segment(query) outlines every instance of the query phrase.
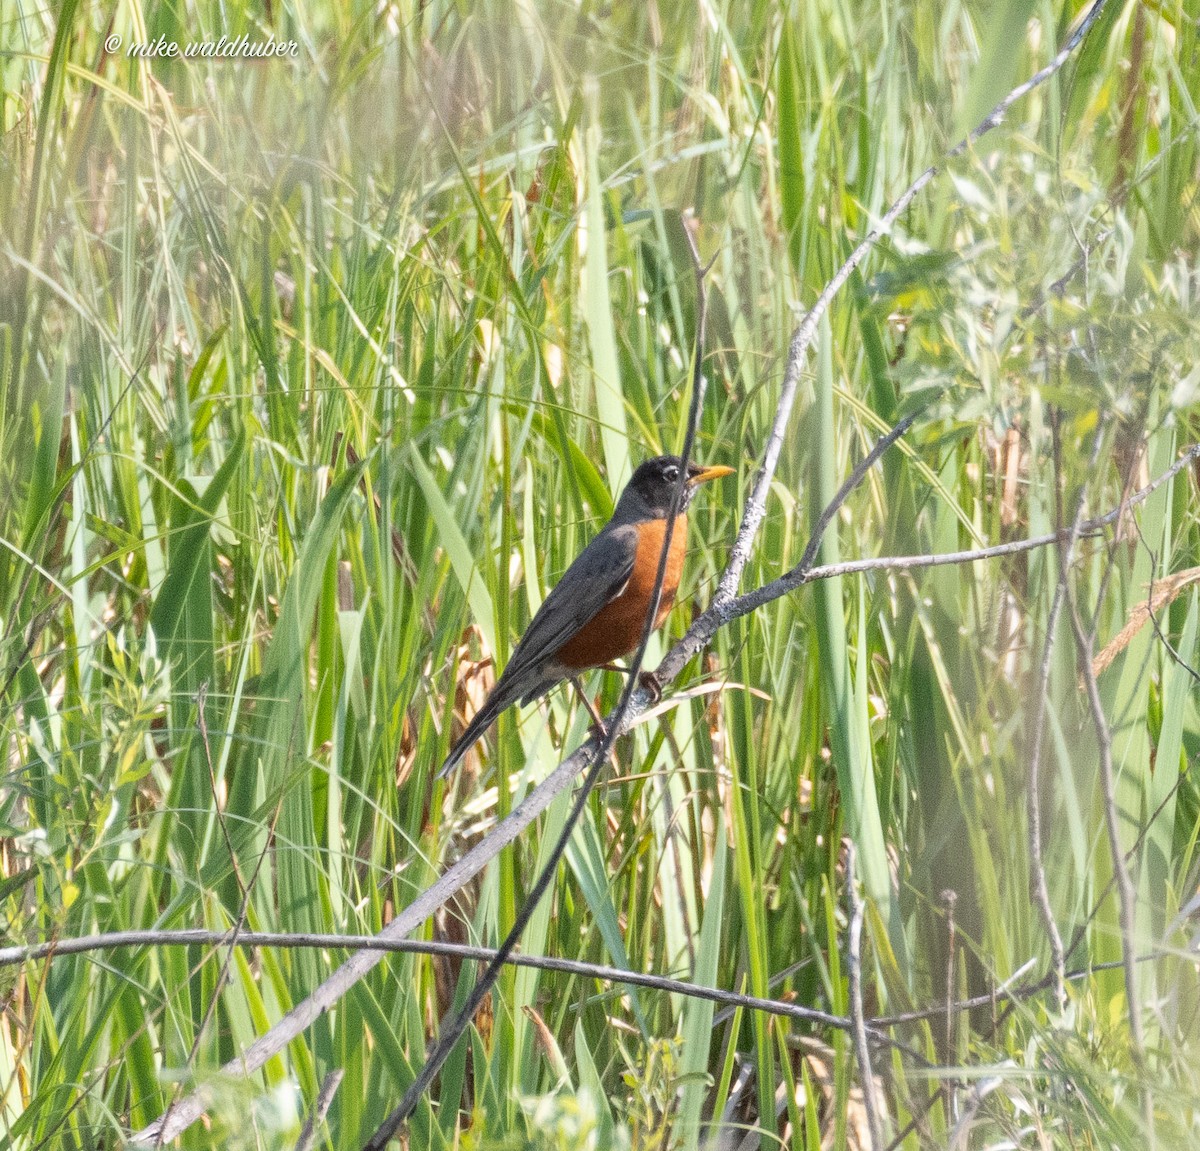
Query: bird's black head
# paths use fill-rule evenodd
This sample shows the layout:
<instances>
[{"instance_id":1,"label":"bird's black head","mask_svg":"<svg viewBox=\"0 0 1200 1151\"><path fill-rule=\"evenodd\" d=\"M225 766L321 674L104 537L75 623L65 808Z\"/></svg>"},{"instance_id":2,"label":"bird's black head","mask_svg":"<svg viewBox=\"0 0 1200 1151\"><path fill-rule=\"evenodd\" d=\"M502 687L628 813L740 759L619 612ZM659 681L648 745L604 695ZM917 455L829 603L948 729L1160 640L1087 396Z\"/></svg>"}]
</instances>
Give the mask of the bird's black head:
<instances>
[{"instance_id":1,"label":"bird's black head","mask_svg":"<svg viewBox=\"0 0 1200 1151\"><path fill-rule=\"evenodd\" d=\"M682 462L679 456L660 456L645 461L637 468L620 497L614 517L621 522L634 522L639 520L665 518L669 512L675 489L679 481ZM699 485L710 480L731 474L733 469L722 466L705 467L693 461L688 464L679 512L685 511Z\"/></svg>"}]
</instances>

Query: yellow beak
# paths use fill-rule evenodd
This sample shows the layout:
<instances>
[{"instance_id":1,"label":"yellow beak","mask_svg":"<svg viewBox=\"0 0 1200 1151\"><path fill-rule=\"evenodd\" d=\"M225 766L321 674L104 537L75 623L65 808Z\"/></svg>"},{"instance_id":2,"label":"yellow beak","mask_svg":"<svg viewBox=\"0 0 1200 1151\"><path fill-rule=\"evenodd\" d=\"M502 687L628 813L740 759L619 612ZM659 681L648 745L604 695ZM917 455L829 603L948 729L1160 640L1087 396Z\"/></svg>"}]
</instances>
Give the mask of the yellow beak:
<instances>
[{"instance_id":1,"label":"yellow beak","mask_svg":"<svg viewBox=\"0 0 1200 1151\"><path fill-rule=\"evenodd\" d=\"M726 466L718 465L705 468L688 479L688 486L694 486L733 474L735 469Z\"/></svg>"}]
</instances>

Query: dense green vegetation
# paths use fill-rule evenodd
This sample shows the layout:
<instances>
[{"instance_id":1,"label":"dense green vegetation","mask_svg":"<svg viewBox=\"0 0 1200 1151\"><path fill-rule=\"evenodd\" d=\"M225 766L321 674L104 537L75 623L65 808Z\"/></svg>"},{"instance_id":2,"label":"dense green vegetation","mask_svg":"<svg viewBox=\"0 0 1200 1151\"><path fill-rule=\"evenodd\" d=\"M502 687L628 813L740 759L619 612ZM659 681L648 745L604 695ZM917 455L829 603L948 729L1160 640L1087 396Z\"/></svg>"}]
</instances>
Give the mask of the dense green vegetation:
<instances>
[{"instance_id":1,"label":"dense green vegetation","mask_svg":"<svg viewBox=\"0 0 1200 1151\"><path fill-rule=\"evenodd\" d=\"M506 717L445 786L432 775L542 596L607 515L632 464L682 443L697 311L685 228L713 264L699 458L739 470L696 500L684 589L649 666L713 594L773 422L790 332L835 270L908 184L1063 45L1082 10L1072 3L646 3L116 3L12 1L0 10L0 903L8 945L140 928L376 934L582 739L591 721L567 689ZM1194 949L1200 822L1196 469L1187 468L1072 549L1048 547L958 566L859 573L805 587L727 626L666 693L675 706L623 738L521 948L849 1013L845 836L853 839L867 903L862 954L866 1014L886 1016L982 994L977 1006L887 1028L899 1047L874 1047L885 1146L1200 1147L1200 986ZM917 423L849 498L822 559L947 552L1031 538L1117 508L1200 439L1200 5L1113 1L1073 59L927 186L832 303L804 376L743 588L760 586L796 563L823 504L881 433L910 411ZM160 944L32 960L0 968L0 1130L15 1149L113 1147L199 1085L211 1104L183 1146L291 1147L329 1072L343 1072L316 1146L358 1148L396 1102L477 964L394 954L249 1079L219 1071L325 979L347 951ZM845 1031L594 978L510 968L410 1127L411 1147L697 1147L722 1122L721 1146L868 1147L860 1071ZM496 945L563 823L567 794L424 927L424 937ZM129 57L130 44L237 40L296 42L272 61ZM1040 814L1045 900L1067 953L1061 1005L1028 824ZM596 673L586 687L611 708L621 677ZM1123 914L1111 837L1129 867Z\"/></svg>"}]
</instances>

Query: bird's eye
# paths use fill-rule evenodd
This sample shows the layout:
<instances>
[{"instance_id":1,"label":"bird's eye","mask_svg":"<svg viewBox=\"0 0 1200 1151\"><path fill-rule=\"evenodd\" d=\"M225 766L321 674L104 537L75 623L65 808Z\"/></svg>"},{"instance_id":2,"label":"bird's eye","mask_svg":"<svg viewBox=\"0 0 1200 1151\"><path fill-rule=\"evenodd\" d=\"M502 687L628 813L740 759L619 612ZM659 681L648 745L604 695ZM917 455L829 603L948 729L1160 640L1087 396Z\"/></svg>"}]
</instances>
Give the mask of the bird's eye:
<instances>
[{"instance_id":1,"label":"bird's eye","mask_svg":"<svg viewBox=\"0 0 1200 1151\"><path fill-rule=\"evenodd\" d=\"M664 478L669 482L675 482L678 477L678 468L674 465L667 465L663 471Z\"/></svg>"}]
</instances>

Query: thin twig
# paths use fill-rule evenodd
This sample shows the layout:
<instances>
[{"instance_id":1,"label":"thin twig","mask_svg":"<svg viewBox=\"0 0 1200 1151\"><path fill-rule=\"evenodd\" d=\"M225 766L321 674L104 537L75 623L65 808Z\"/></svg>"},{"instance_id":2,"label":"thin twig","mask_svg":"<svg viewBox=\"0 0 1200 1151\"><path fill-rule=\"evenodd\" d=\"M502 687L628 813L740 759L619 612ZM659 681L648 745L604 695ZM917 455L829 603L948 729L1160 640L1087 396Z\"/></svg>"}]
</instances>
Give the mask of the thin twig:
<instances>
[{"instance_id":1,"label":"thin twig","mask_svg":"<svg viewBox=\"0 0 1200 1151\"><path fill-rule=\"evenodd\" d=\"M1105 715L1093 661L1096 642L1108 585L1116 569L1116 549L1120 538L1119 532L1110 545L1108 560L1101 576L1091 630L1084 630L1077 597L1068 584L1068 602L1081 670L1081 676L1096 733L1105 822L1117 895L1124 975L1134 1065L1140 1071L1145 1072L1144 1041L1136 966L1136 897L1128 867L1128 859L1121 846L1111 728ZM1138 452L1133 454L1123 488L1119 513L1122 517L1133 498L1129 495L1139 455L1145 446L1140 444ZM1148 1091L1142 1091L1142 1101L1147 1113L1147 1134L1153 1145L1153 1118Z\"/></svg>"},{"instance_id":2,"label":"thin twig","mask_svg":"<svg viewBox=\"0 0 1200 1151\"><path fill-rule=\"evenodd\" d=\"M1120 930L1133 1059L1139 1070L1144 1069L1144 1045L1140 1001L1135 964L1135 931L1136 897L1121 842L1112 749L1112 735L1104 710L1092 664L1094 645L1092 635L1084 631L1078 611L1072 610L1071 615L1079 656L1081 671L1097 740L1105 822L1118 898ZM1069 591L1068 595L1074 602L1074 593Z\"/></svg>"},{"instance_id":3,"label":"thin twig","mask_svg":"<svg viewBox=\"0 0 1200 1151\"><path fill-rule=\"evenodd\" d=\"M1045 724L1046 705L1057 622L1067 593L1067 584L1074 557L1074 549L1080 533L1087 489L1086 483L1081 483L1068 535L1060 554L1059 571L1048 620L1034 704L1034 714L1030 741L1027 804L1032 873L1031 882L1033 900L1038 909L1050 946L1057 1004L1060 1013L1066 1005L1065 968L1066 957L1062 938L1054 914L1046 878L1043 853L1040 770ZM1088 475L1094 472L1108 421L1107 414L1099 422L1094 437L1089 464ZM1060 457L1058 431L1055 423L1056 460Z\"/></svg>"},{"instance_id":4,"label":"thin twig","mask_svg":"<svg viewBox=\"0 0 1200 1151\"><path fill-rule=\"evenodd\" d=\"M310 1151L317 1132L324 1121L337 1089L345 1073L343 1069L337 1068L328 1073L323 1081L312 1111L306 1120L296 1145L295 1151Z\"/></svg>"},{"instance_id":5,"label":"thin twig","mask_svg":"<svg viewBox=\"0 0 1200 1151\"><path fill-rule=\"evenodd\" d=\"M941 891L941 900L946 911L946 933L947 939L945 1001L947 1008L945 1019L943 1062L947 1064L954 1062L957 1049L955 1041L956 1031L957 1013L951 1011L950 1006L954 1001L956 985L956 951L957 933L955 915L958 892L951 888ZM952 1116L955 1112L955 1095L951 1084L950 1103L950 1112Z\"/></svg>"},{"instance_id":6,"label":"thin twig","mask_svg":"<svg viewBox=\"0 0 1200 1151\"><path fill-rule=\"evenodd\" d=\"M426 954L489 963L499 955L496 949L436 940L383 938L379 935L346 935L311 933L240 932L235 939L233 933L202 929L165 929L121 931L0 949L0 967L32 962L50 957L112 951L125 948L207 946L221 948L230 946L375 952L382 958L389 954ZM668 977L605 965L548 956L526 955L514 952L503 961L508 965L660 991L668 994L707 1000L726 1007L761 1011L813 1025L849 1032L851 1019L798 1004L737 993ZM886 1030L866 1019L866 1027L874 1042L890 1043Z\"/></svg>"},{"instance_id":7,"label":"thin twig","mask_svg":"<svg viewBox=\"0 0 1200 1151\"><path fill-rule=\"evenodd\" d=\"M1194 568L1167 576L1162 582L1167 586L1156 591L1154 573L1158 566L1158 554L1146 541L1140 525L1135 519L1133 526L1141 544L1148 554L1150 562L1150 577L1144 611L1158 639L1173 662L1192 678L1196 684L1200 686L1200 671L1185 660L1163 631L1156 613L1170 606L1178 594L1195 582L1199 569ZM1130 613L1130 623L1136 618L1137 605ZM1100 663L1104 654L1103 650L1095 663Z\"/></svg>"},{"instance_id":8,"label":"thin twig","mask_svg":"<svg viewBox=\"0 0 1200 1151\"><path fill-rule=\"evenodd\" d=\"M882 1151L884 1143L879 1103L875 1091L875 1078L871 1063L864 1017L862 983L861 939L864 914L864 905L857 888L855 844L851 838L845 840L846 852L846 887L848 908L850 913L847 958L851 1026L851 1033L867 1117L872 1151Z\"/></svg>"},{"instance_id":9,"label":"thin twig","mask_svg":"<svg viewBox=\"0 0 1200 1151\"><path fill-rule=\"evenodd\" d=\"M946 553L868 558L812 567L806 571L799 565L775 580L730 602L717 612L715 603L709 610L717 615L722 625L744 615L809 583L841 575L877 571L908 570L970 563L1010 556L1039 549L1069 539L1070 530L1065 528L1055 532L997 545ZM1114 523L1131 507L1143 502L1181 470L1200 457L1200 443L1189 447L1173 465L1153 481L1105 514L1080 523L1077 535L1082 537ZM705 631L699 627L703 615L677 646L693 643L704 644L699 638Z\"/></svg>"},{"instance_id":10,"label":"thin twig","mask_svg":"<svg viewBox=\"0 0 1200 1151\"><path fill-rule=\"evenodd\" d=\"M127 948L204 946L220 949L230 946L302 950L378 952L381 958L391 954L420 954L487 962L497 955L496 949L441 940L385 939L380 935L241 931L234 941L232 932L190 928L128 930L0 948L0 967L22 965L52 957L114 951ZM631 986L714 1002L725 1008L758 1010L849 1033L852 1019L783 1000L751 996L664 976L605 965L548 956L515 954L508 956L507 965ZM1011 985L1032 967L1032 959L1002 985L985 994L902 1013L863 1019L872 1042L887 1043L887 1029L972 1010L996 1002L1022 1002L1034 997L1052 985L1052 975L1015 987ZM1102 971L1122 968L1121 960L1086 965L1066 972L1068 982L1077 982ZM1164 953L1156 950L1135 957L1138 964L1159 960Z\"/></svg>"}]
</instances>

